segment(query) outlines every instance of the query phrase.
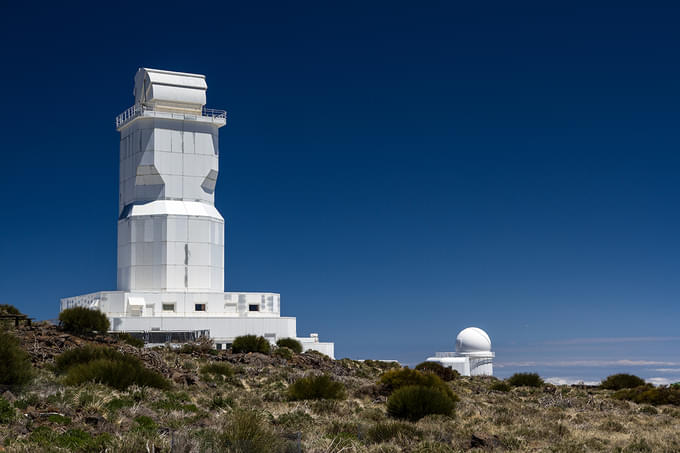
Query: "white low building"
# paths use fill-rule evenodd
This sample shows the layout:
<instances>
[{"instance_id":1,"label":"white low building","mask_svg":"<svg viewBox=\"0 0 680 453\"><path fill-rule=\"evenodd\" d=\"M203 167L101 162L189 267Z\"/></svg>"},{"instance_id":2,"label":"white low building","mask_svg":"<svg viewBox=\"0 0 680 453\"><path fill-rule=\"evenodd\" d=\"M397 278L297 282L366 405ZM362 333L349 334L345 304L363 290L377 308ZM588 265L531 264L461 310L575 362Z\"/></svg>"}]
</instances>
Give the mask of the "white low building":
<instances>
[{"instance_id":1,"label":"white low building","mask_svg":"<svg viewBox=\"0 0 680 453\"><path fill-rule=\"evenodd\" d=\"M484 330L474 327L470 327L461 331L456 338L456 352L437 352L434 357L427 358L427 362L435 362L457 371L464 376L475 376L480 375L489 376L493 376L493 360L495 355L491 350L491 340Z\"/></svg>"},{"instance_id":2,"label":"white low building","mask_svg":"<svg viewBox=\"0 0 680 453\"><path fill-rule=\"evenodd\" d=\"M112 332L136 332L151 343L194 338L199 335L210 335L219 350L225 347L236 337L247 334L261 335L273 342L281 338L297 338L306 350L316 350L334 358L334 343L319 341L317 333L306 337L297 337L295 317L280 317L280 295L275 293L224 292L224 220L213 204L219 168L218 130L226 124L226 111L205 109L207 84L203 75L140 68L135 77L135 104L116 118L116 127L120 134L120 149L117 289L61 299L61 309L82 306L103 311L110 320Z\"/></svg>"}]
</instances>

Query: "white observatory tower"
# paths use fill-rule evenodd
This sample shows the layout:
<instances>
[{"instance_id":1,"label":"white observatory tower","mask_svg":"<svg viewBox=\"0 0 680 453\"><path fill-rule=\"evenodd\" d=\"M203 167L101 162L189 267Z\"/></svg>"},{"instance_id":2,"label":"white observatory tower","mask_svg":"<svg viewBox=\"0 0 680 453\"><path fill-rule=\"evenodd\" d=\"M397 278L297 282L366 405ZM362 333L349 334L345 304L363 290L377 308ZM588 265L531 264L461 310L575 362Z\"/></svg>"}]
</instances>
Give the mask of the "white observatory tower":
<instances>
[{"instance_id":1,"label":"white observatory tower","mask_svg":"<svg viewBox=\"0 0 680 453\"><path fill-rule=\"evenodd\" d=\"M334 343L320 343L316 334L303 338L296 337L296 318L280 316L280 295L275 293L224 292L224 266L225 222L213 203L219 168L218 132L226 123L226 111L205 109L207 86L204 75L140 68L135 76L134 105L116 118L116 127L120 134L117 290L61 299L61 310L79 305L100 310L110 318L112 331L135 332L151 344L210 335L219 350L238 336L248 334L261 335L273 342L279 338L297 338L305 349L314 349L333 357Z\"/></svg>"},{"instance_id":2,"label":"white observatory tower","mask_svg":"<svg viewBox=\"0 0 680 453\"><path fill-rule=\"evenodd\" d=\"M479 375L488 376L493 376L493 360L495 355L491 350L491 341L488 335L484 330L474 327L468 327L460 332L456 338L456 352L437 352L434 357L427 358L427 361L436 362L446 367L452 368L464 376L475 376Z\"/></svg>"}]
</instances>

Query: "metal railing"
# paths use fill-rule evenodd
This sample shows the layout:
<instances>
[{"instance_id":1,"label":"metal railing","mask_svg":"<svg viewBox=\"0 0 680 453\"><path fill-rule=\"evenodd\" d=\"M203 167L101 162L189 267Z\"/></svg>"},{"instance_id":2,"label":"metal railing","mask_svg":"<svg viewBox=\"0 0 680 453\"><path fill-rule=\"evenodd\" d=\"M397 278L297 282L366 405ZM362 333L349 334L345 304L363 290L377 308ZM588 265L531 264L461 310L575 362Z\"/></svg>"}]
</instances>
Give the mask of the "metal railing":
<instances>
[{"instance_id":1,"label":"metal railing","mask_svg":"<svg viewBox=\"0 0 680 453\"><path fill-rule=\"evenodd\" d=\"M116 128L120 127L137 116L141 116L146 111L156 111L153 107L149 106L135 104L127 109L117 116L115 120ZM227 112L224 110L212 109L203 107L202 109L201 116L216 119L223 119L226 121Z\"/></svg>"}]
</instances>

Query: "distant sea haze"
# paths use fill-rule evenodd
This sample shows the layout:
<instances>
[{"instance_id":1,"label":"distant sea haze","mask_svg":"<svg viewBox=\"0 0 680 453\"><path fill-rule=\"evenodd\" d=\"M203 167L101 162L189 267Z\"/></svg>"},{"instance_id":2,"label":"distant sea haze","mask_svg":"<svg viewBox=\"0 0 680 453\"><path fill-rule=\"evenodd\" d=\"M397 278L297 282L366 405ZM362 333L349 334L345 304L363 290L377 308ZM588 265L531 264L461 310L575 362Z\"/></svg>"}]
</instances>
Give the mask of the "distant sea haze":
<instances>
[{"instance_id":1,"label":"distant sea haze","mask_svg":"<svg viewBox=\"0 0 680 453\"><path fill-rule=\"evenodd\" d=\"M618 361L575 361L571 363L567 361L559 362L553 364L524 362L525 363L506 363L500 362L495 365L494 375L502 379L506 378L517 372L536 372L546 381L555 384L577 384L596 385L609 375L619 373L627 373L636 375L655 385L668 385L680 381L680 364L676 366L666 365L674 362L633 361L622 360Z\"/></svg>"}]
</instances>

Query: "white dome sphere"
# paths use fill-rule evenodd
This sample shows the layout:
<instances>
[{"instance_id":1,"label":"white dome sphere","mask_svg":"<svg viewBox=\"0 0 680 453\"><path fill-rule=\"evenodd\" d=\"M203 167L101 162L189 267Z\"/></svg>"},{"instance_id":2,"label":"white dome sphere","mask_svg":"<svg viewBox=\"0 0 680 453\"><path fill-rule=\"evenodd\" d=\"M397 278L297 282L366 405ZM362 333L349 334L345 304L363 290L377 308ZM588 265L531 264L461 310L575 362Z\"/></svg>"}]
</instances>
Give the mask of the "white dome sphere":
<instances>
[{"instance_id":1,"label":"white dome sphere","mask_svg":"<svg viewBox=\"0 0 680 453\"><path fill-rule=\"evenodd\" d=\"M491 340L484 330L474 327L470 327L461 331L456 338L456 352L461 353L486 352L491 351Z\"/></svg>"}]
</instances>

